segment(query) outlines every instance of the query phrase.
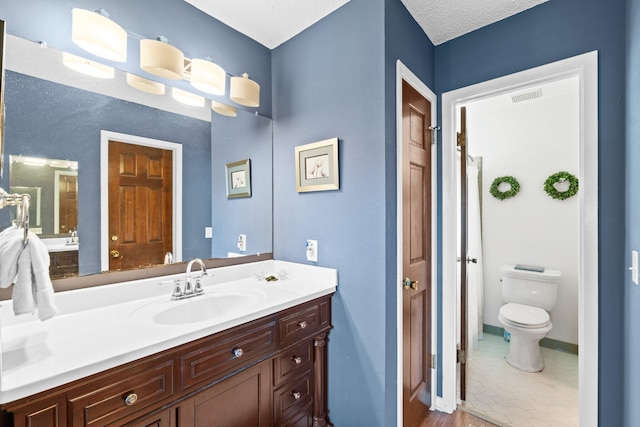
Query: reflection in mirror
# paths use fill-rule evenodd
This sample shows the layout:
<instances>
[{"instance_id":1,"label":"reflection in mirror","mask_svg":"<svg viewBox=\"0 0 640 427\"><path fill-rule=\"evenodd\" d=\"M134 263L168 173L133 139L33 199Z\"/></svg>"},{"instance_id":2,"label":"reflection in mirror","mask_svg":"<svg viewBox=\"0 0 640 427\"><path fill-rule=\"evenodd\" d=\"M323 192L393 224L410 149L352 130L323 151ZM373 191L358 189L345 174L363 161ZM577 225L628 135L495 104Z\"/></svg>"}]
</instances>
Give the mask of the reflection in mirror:
<instances>
[{"instance_id":1,"label":"reflection in mirror","mask_svg":"<svg viewBox=\"0 0 640 427\"><path fill-rule=\"evenodd\" d=\"M237 117L233 118L212 114L210 105L198 108L181 105L170 96L170 90L164 95L151 95L132 88L126 81L126 73L115 69L115 78L107 81L82 75L62 66L62 52L8 34L6 41L6 138L5 153L10 155L68 159L73 159L83 164L77 179L78 199L77 228L81 233L82 244L79 251L79 275L86 275L101 272L100 171L100 135L103 130L182 144L184 163L182 197L185 213L182 219L182 259L210 258L215 251L215 256L225 256L236 248L237 233L247 233L247 254L272 252L272 187L271 153L272 123L270 119L239 109ZM226 190L224 182L219 190L215 177L225 164L239 159L251 159L254 190L251 198L238 202L223 200L214 203L213 196ZM8 223L8 215L0 211L0 225ZM214 226L213 238L206 235L206 228ZM6 170L5 177L0 180L0 185L9 186ZM43 228L49 219L42 211L41 216ZM233 235L224 235L226 229L233 230ZM255 213L260 213L258 220L253 220Z\"/></svg>"},{"instance_id":2,"label":"reflection in mirror","mask_svg":"<svg viewBox=\"0 0 640 427\"><path fill-rule=\"evenodd\" d=\"M10 155L10 193L30 194L30 230L44 238L50 237L70 237L74 231L77 236L78 226L78 216L77 212L78 196L78 161L42 158L16 155Z\"/></svg>"}]
</instances>

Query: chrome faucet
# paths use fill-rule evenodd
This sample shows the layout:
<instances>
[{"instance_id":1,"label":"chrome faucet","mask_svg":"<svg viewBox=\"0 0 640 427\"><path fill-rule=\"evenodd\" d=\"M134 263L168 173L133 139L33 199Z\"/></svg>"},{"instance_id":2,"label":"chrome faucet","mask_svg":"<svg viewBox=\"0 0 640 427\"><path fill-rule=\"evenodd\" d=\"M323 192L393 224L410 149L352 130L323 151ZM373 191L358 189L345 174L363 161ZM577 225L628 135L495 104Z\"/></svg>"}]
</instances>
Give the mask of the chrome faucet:
<instances>
[{"instance_id":1,"label":"chrome faucet","mask_svg":"<svg viewBox=\"0 0 640 427\"><path fill-rule=\"evenodd\" d=\"M177 300L184 299L204 294L204 290L200 282L201 278L208 275L204 262L198 258L194 258L187 264L184 289L181 288L179 279L176 279L176 281L172 295L172 300ZM192 286L191 281L192 277L191 270L194 263L198 263L202 272L202 274L197 278L194 286Z\"/></svg>"}]
</instances>

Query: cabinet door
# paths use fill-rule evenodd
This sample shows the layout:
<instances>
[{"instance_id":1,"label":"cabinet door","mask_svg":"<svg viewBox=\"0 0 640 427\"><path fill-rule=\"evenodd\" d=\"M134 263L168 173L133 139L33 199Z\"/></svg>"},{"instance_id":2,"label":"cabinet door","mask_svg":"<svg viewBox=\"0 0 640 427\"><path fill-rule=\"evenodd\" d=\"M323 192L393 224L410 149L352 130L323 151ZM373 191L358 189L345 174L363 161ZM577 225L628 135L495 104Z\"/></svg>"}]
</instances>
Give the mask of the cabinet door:
<instances>
[{"instance_id":1,"label":"cabinet door","mask_svg":"<svg viewBox=\"0 0 640 427\"><path fill-rule=\"evenodd\" d=\"M179 409L179 427L264 427L271 426L271 361L267 360L244 371L238 373L195 396L189 403L191 407L187 409L183 404Z\"/></svg>"},{"instance_id":2,"label":"cabinet door","mask_svg":"<svg viewBox=\"0 0 640 427\"><path fill-rule=\"evenodd\" d=\"M14 427L62 427L66 426L66 401L63 395L59 395L49 399L42 400L21 408L14 411Z\"/></svg>"},{"instance_id":3,"label":"cabinet door","mask_svg":"<svg viewBox=\"0 0 640 427\"><path fill-rule=\"evenodd\" d=\"M167 410L169 411L164 411L151 416L149 416L126 425L126 427L175 427L175 423L172 423L174 416L174 410Z\"/></svg>"}]
</instances>

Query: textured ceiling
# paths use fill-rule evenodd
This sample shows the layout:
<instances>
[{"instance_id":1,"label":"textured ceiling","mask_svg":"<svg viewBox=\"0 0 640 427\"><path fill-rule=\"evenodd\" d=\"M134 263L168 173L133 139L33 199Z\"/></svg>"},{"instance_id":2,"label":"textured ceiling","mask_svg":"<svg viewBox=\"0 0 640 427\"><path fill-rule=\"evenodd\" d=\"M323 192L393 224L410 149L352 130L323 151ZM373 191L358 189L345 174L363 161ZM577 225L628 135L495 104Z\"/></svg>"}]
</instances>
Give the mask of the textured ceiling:
<instances>
[{"instance_id":1,"label":"textured ceiling","mask_svg":"<svg viewBox=\"0 0 640 427\"><path fill-rule=\"evenodd\" d=\"M348 2L350 0L183 0L271 49L278 46ZM437 45L535 6L549 0L401 0L405 6L433 43Z\"/></svg>"},{"instance_id":2,"label":"textured ceiling","mask_svg":"<svg viewBox=\"0 0 640 427\"><path fill-rule=\"evenodd\" d=\"M294 36L348 2L350 0L184 0L187 2L231 27L271 49L276 47Z\"/></svg>"},{"instance_id":3,"label":"textured ceiling","mask_svg":"<svg viewBox=\"0 0 640 427\"><path fill-rule=\"evenodd\" d=\"M402 0L409 11L425 32L435 46L465 34L503 19L540 4L549 0Z\"/></svg>"}]
</instances>

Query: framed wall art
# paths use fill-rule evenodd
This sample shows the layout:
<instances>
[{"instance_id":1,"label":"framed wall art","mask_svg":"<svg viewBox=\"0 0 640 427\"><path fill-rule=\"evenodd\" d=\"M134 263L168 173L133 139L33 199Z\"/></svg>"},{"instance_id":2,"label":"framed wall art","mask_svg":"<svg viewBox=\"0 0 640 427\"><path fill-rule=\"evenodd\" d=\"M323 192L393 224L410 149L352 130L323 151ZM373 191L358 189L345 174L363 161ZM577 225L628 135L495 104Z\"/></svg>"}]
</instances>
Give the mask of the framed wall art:
<instances>
[{"instance_id":1,"label":"framed wall art","mask_svg":"<svg viewBox=\"0 0 640 427\"><path fill-rule=\"evenodd\" d=\"M227 198L232 198L251 197L251 184L250 163L250 159L243 160L226 164L227 194Z\"/></svg>"},{"instance_id":2,"label":"framed wall art","mask_svg":"<svg viewBox=\"0 0 640 427\"><path fill-rule=\"evenodd\" d=\"M339 138L332 138L326 140L295 147L296 187L298 192L304 192L334 190L339 189L338 139Z\"/></svg>"}]
</instances>

